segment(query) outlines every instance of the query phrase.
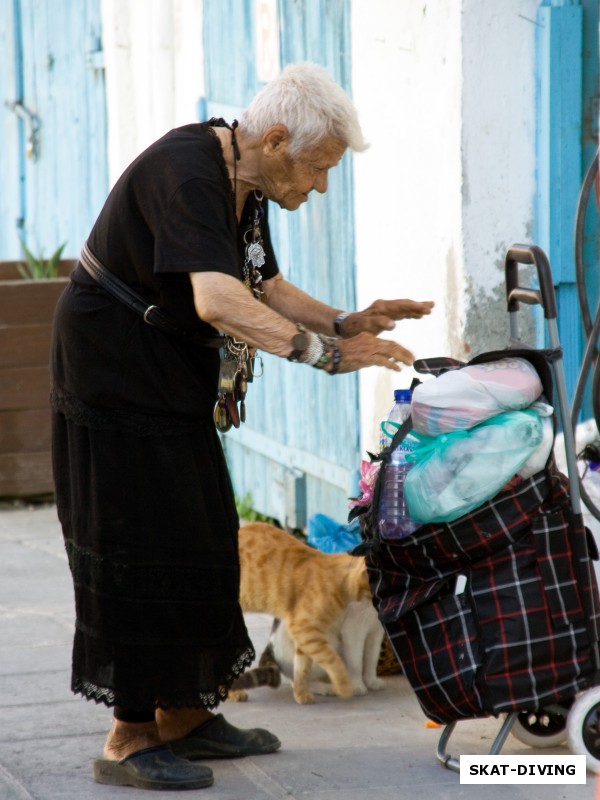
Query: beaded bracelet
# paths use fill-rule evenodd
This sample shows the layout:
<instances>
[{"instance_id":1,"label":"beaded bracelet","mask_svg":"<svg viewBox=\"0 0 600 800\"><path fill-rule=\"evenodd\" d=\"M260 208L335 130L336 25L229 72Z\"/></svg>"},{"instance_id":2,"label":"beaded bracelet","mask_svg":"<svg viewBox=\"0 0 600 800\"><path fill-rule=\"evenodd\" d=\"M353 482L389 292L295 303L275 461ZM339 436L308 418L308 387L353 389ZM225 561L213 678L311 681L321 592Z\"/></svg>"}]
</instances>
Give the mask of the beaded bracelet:
<instances>
[{"instance_id":1,"label":"beaded bracelet","mask_svg":"<svg viewBox=\"0 0 600 800\"><path fill-rule=\"evenodd\" d=\"M326 369L331 361L331 369L327 371L334 376L338 371L341 359L341 353L336 338L308 331L304 325L297 323L297 328L301 337L296 336L293 340L294 349L288 360L304 363L319 369ZM296 342L297 338L302 338L302 342Z\"/></svg>"},{"instance_id":2,"label":"beaded bracelet","mask_svg":"<svg viewBox=\"0 0 600 800\"><path fill-rule=\"evenodd\" d=\"M312 365L316 369L324 369L329 363L329 357L332 351L324 349L321 357L316 363Z\"/></svg>"},{"instance_id":3,"label":"beaded bracelet","mask_svg":"<svg viewBox=\"0 0 600 800\"><path fill-rule=\"evenodd\" d=\"M293 351L287 358L291 361L315 366L322 357L325 351L326 346L319 335L311 331L308 331L304 325L297 323L296 326L299 332L292 340Z\"/></svg>"},{"instance_id":4,"label":"beaded bracelet","mask_svg":"<svg viewBox=\"0 0 600 800\"><path fill-rule=\"evenodd\" d=\"M329 363L331 363L331 369L327 370L329 375L334 375L338 372L341 360L341 353L337 338L320 335L320 337L326 349L323 355L314 366L320 369L326 369Z\"/></svg>"},{"instance_id":5,"label":"beaded bracelet","mask_svg":"<svg viewBox=\"0 0 600 800\"><path fill-rule=\"evenodd\" d=\"M329 374L333 376L338 372L341 360L341 353L338 345L334 342L332 345L332 364Z\"/></svg>"},{"instance_id":6,"label":"beaded bracelet","mask_svg":"<svg viewBox=\"0 0 600 800\"><path fill-rule=\"evenodd\" d=\"M315 366L320 359L322 358L325 351L324 345L316 334L312 334L310 344L303 357L300 359L302 363L305 363L311 366Z\"/></svg>"},{"instance_id":7,"label":"beaded bracelet","mask_svg":"<svg viewBox=\"0 0 600 800\"><path fill-rule=\"evenodd\" d=\"M323 354L317 363L312 365L319 369L325 369L329 363L332 352L333 344L335 341L334 337L326 336L328 335L318 334L318 335L323 347Z\"/></svg>"}]
</instances>

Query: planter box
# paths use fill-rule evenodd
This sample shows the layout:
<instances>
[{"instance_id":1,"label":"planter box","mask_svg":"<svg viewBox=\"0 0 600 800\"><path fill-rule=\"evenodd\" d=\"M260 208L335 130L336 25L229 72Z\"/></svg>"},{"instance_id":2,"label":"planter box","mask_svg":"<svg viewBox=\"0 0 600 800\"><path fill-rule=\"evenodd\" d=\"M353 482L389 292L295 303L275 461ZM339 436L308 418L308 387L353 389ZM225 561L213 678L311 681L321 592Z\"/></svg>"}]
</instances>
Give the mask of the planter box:
<instances>
[{"instance_id":1,"label":"planter box","mask_svg":"<svg viewBox=\"0 0 600 800\"><path fill-rule=\"evenodd\" d=\"M56 303L67 283L67 277L45 280L28 280L20 278L16 262L0 262L0 498L37 498L53 494L51 463L51 429L49 403L50 380L49 361L52 320ZM76 262L61 262L60 274L64 276L69 274Z\"/></svg>"}]
</instances>

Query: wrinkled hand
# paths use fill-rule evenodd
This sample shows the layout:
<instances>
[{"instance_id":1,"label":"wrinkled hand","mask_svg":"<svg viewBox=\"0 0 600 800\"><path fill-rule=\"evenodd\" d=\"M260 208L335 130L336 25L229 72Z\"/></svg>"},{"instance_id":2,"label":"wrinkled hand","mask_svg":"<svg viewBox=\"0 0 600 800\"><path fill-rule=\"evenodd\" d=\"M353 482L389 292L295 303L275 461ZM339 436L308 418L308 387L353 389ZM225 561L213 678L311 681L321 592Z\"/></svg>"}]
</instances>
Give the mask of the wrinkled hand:
<instances>
[{"instance_id":1,"label":"wrinkled hand","mask_svg":"<svg viewBox=\"0 0 600 800\"><path fill-rule=\"evenodd\" d=\"M410 351L394 341L379 338L370 333L362 332L351 338L337 341L341 357L338 373L352 372L364 367L375 366L382 366L397 371L402 371L399 362L409 366L414 362L414 356Z\"/></svg>"},{"instance_id":2,"label":"wrinkled hand","mask_svg":"<svg viewBox=\"0 0 600 800\"><path fill-rule=\"evenodd\" d=\"M376 335L384 331L390 331L394 329L396 320L407 319L418 319L431 313L434 303L430 301L420 302L406 299L390 300L380 300L375 301L367 308L362 311L350 313L343 321L341 327L341 333L344 338L353 337L362 332L367 332Z\"/></svg>"}]
</instances>

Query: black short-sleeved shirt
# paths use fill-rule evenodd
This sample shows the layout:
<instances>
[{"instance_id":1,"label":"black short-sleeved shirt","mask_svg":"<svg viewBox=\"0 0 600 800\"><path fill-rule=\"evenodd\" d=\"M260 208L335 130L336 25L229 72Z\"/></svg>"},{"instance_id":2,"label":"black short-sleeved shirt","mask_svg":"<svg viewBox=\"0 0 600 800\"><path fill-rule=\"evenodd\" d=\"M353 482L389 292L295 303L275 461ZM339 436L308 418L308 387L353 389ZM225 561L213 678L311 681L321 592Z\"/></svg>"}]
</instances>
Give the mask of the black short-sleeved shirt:
<instances>
[{"instance_id":1,"label":"black short-sleeved shirt","mask_svg":"<svg viewBox=\"0 0 600 800\"><path fill-rule=\"evenodd\" d=\"M219 272L243 279L244 235L251 225L257 200L250 194L238 225L234 214L231 187L219 140L205 122L174 129L158 140L133 161L114 186L87 240L91 250L106 267L153 303L157 303L180 327L206 335L215 333L214 328L197 319L188 272L202 271ZM173 416L185 419L206 418L215 403L219 353L191 341L176 339L144 323L140 317L104 292L79 265L57 309L53 353L54 405L61 411L61 397L74 397L97 409ZM269 236L266 201L262 229L266 261L260 271L267 280L279 271Z\"/></svg>"}]
</instances>

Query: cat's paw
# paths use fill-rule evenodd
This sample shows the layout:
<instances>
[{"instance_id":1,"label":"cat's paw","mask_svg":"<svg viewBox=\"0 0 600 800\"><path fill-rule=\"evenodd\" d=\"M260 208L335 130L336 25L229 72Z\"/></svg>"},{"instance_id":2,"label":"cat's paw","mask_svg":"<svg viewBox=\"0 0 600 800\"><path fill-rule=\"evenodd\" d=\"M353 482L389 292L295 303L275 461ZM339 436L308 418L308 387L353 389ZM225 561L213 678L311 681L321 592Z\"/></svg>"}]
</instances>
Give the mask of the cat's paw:
<instances>
[{"instance_id":1,"label":"cat's paw","mask_svg":"<svg viewBox=\"0 0 600 800\"><path fill-rule=\"evenodd\" d=\"M321 696L336 696L336 693L333 687L330 683L323 681L317 682L311 682L311 689L314 694Z\"/></svg>"},{"instance_id":2,"label":"cat's paw","mask_svg":"<svg viewBox=\"0 0 600 800\"><path fill-rule=\"evenodd\" d=\"M359 696L366 695L368 690L364 683L360 682L353 683L353 696Z\"/></svg>"},{"instance_id":3,"label":"cat's paw","mask_svg":"<svg viewBox=\"0 0 600 800\"><path fill-rule=\"evenodd\" d=\"M300 692L294 691L294 697L295 701L299 704L315 704L315 696L310 692L298 691Z\"/></svg>"},{"instance_id":4,"label":"cat's paw","mask_svg":"<svg viewBox=\"0 0 600 800\"><path fill-rule=\"evenodd\" d=\"M350 681L345 680L342 682L338 682L335 688L335 693L340 697L344 699L348 699L352 697L354 693L354 688Z\"/></svg>"},{"instance_id":5,"label":"cat's paw","mask_svg":"<svg viewBox=\"0 0 600 800\"><path fill-rule=\"evenodd\" d=\"M379 678L373 678L366 681L366 685L369 691L380 691L386 688L387 685L385 681Z\"/></svg>"},{"instance_id":6,"label":"cat's paw","mask_svg":"<svg viewBox=\"0 0 600 800\"><path fill-rule=\"evenodd\" d=\"M228 692L227 699L234 702L247 702L249 698L248 693L244 690L236 690L230 689Z\"/></svg>"}]
</instances>

